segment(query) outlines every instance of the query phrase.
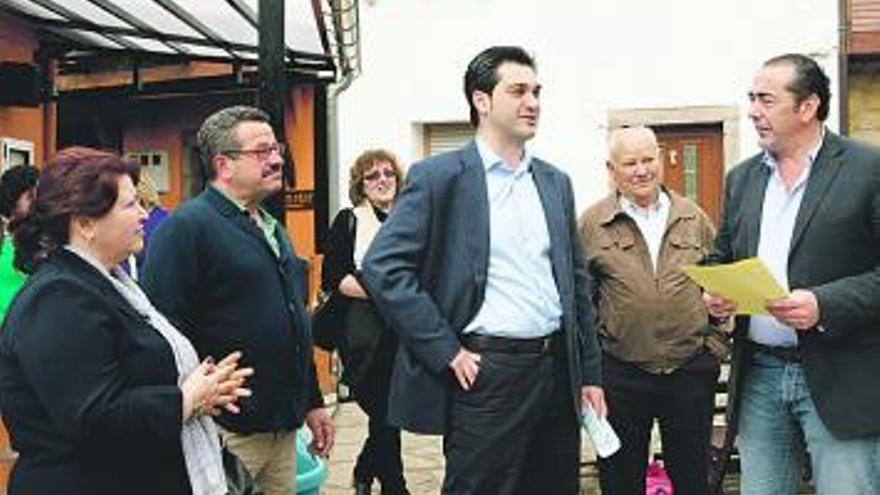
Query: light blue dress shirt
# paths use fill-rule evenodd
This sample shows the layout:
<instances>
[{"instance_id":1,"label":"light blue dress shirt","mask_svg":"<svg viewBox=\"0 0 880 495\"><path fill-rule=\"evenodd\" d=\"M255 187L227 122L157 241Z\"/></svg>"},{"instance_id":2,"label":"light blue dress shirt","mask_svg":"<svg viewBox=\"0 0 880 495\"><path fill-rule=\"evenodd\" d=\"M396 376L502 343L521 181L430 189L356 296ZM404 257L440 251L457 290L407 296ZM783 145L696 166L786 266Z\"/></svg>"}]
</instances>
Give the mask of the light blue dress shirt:
<instances>
[{"instance_id":1,"label":"light blue dress shirt","mask_svg":"<svg viewBox=\"0 0 880 495\"><path fill-rule=\"evenodd\" d=\"M553 274L550 256L550 238L543 208L531 170L531 156L527 151L519 164L507 164L478 138L475 143L485 168L490 220L490 233L488 274L484 300L476 316L465 328L463 332L511 338L533 338L545 336L559 329L562 312L560 299Z\"/></svg>"},{"instance_id":2,"label":"light blue dress shirt","mask_svg":"<svg viewBox=\"0 0 880 495\"><path fill-rule=\"evenodd\" d=\"M823 141L821 137L818 146L808 155L806 166L790 191L786 189L779 171L776 159L769 153L765 152L763 161L770 171L763 204L757 256L766 264L772 274L784 289L790 290L788 278L788 262L793 230L814 161L820 150ZM750 318L749 337L752 341L771 346L793 347L798 345L798 337L795 329L780 323L773 317L755 315Z\"/></svg>"}]
</instances>

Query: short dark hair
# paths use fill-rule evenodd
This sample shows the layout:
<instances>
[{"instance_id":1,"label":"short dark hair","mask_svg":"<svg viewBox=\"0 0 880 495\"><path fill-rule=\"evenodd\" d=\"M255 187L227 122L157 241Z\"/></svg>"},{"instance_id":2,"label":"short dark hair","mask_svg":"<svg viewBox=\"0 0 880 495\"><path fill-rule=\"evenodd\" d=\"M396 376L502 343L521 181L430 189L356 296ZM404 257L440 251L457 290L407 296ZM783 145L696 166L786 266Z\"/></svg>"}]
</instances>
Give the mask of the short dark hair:
<instances>
[{"instance_id":1,"label":"short dark hair","mask_svg":"<svg viewBox=\"0 0 880 495\"><path fill-rule=\"evenodd\" d=\"M367 171L377 163L382 162L387 162L391 164L395 174L396 191L395 196L399 193L403 183L403 170L398 160L394 154L389 151L382 149L376 149L374 150L368 150L359 155L354 164L350 169L349 190L349 198L354 206L360 205L366 197L364 190L364 177Z\"/></svg>"},{"instance_id":2,"label":"short dark hair","mask_svg":"<svg viewBox=\"0 0 880 495\"><path fill-rule=\"evenodd\" d=\"M245 122L255 122L270 123L270 118L267 113L255 107L242 105L238 105L221 109L208 117L201 126L197 134L197 141L206 181L212 181L216 175L213 165L213 158L217 155L240 147L235 131L239 124Z\"/></svg>"},{"instance_id":3,"label":"short dark hair","mask_svg":"<svg viewBox=\"0 0 880 495\"><path fill-rule=\"evenodd\" d=\"M479 90L490 95L499 81L497 70L503 63L509 62L530 67L536 71L536 64L532 56L527 53L523 48L516 46L493 46L479 53L468 65L464 78L464 91L469 107L471 124L476 127L479 123L479 116L472 100L473 92Z\"/></svg>"},{"instance_id":4,"label":"short dark hair","mask_svg":"<svg viewBox=\"0 0 880 495\"><path fill-rule=\"evenodd\" d=\"M8 218L13 214L16 205L19 199L22 195L35 188L39 175L39 171L34 167L30 165L21 165L10 168L0 176L0 215Z\"/></svg>"},{"instance_id":5,"label":"short dark hair","mask_svg":"<svg viewBox=\"0 0 880 495\"><path fill-rule=\"evenodd\" d=\"M819 101L817 112L818 121L824 121L829 113L831 92L829 79L820 66L815 60L803 54L790 53L774 57L764 62L764 66L790 65L794 68L795 74L792 80L786 88L794 97L796 104L799 104L814 94L818 97Z\"/></svg>"},{"instance_id":6,"label":"short dark hair","mask_svg":"<svg viewBox=\"0 0 880 495\"><path fill-rule=\"evenodd\" d=\"M14 264L21 272L30 273L49 255L69 242L70 225L73 217L101 218L112 209L117 199L119 178L128 175L136 185L138 181L140 169L138 165L113 153L82 147L71 147L61 151L43 168L39 177L35 199L29 213L14 221L12 229L16 248Z\"/></svg>"}]
</instances>

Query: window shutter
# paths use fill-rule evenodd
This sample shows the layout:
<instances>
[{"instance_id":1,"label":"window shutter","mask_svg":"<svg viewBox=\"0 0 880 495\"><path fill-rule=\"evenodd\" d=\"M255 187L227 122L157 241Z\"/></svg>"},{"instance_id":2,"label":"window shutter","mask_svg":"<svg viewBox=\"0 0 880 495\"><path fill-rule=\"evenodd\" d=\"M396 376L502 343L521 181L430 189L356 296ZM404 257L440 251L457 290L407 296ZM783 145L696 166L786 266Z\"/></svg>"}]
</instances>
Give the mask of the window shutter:
<instances>
[{"instance_id":1,"label":"window shutter","mask_svg":"<svg viewBox=\"0 0 880 495\"><path fill-rule=\"evenodd\" d=\"M469 123L436 123L434 124L426 124L424 134L424 153L426 157L460 148L469 142L474 136L474 129Z\"/></svg>"}]
</instances>

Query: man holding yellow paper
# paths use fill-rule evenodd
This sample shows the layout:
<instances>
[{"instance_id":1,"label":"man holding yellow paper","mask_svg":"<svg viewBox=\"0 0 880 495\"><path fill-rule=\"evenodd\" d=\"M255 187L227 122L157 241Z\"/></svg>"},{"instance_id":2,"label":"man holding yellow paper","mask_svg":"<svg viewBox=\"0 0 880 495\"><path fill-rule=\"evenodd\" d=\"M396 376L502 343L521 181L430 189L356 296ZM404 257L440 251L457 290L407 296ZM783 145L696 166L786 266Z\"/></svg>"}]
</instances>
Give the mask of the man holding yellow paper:
<instances>
[{"instance_id":1,"label":"man holding yellow paper","mask_svg":"<svg viewBox=\"0 0 880 495\"><path fill-rule=\"evenodd\" d=\"M751 90L749 115L757 131L762 152L733 169L726 179L725 210L711 261L724 264L757 255L790 295L766 302L767 316L738 317L736 322L730 424L739 428L737 442L741 455L743 495L795 495L802 476L804 453L809 452L818 495L880 494L880 388L875 384L880 368L880 152L833 134L823 126L830 104L829 80L817 63L804 55L790 54L769 59L756 73ZM707 294L705 298L710 314L724 319L737 312L733 302Z\"/></svg>"},{"instance_id":2,"label":"man holding yellow paper","mask_svg":"<svg viewBox=\"0 0 880 495\"><path fill-rule=\"evenodd\" d=\"M681 270L689 277L702 286L705 291L729 300L736 305L736 313L740 315L769 315L767 308L767 301L788 297L788 292L782 288L761 258L751 257L733 263L706 266L696 265L681 266Z\"/></svg>"}]
</instances>

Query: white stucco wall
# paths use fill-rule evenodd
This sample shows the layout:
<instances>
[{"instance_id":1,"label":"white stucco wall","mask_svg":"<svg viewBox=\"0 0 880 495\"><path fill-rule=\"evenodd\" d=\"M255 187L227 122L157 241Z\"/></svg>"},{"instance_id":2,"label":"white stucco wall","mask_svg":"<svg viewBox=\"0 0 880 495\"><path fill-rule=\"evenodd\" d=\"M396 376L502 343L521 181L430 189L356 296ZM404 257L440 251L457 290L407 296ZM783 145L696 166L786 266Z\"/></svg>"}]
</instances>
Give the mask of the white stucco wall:
<instances>
[{"instance_id":1,"label":"white stucco wall","mask_svg":"<svg viewBox=\"0 0 880 495\"><path fill-rule=\"evenodd\" d=\"M816 56L832 80L834 98L829 125L837 130L837 0L616 0L600 2L596 0L375 0L374 5L361 1L362 59L363 73L339 99L340 205L346 205L347 169L363 148L386 147L397 153L406 164L418 159L418 123L467 120L467 106L462 89L462 77L469 59L492 44L520 44L535 55L542 84L542 113L538 136L530 143L535 153L566 170L574 181L579 210L606 192L604 161L609 110L698 106L738 106L740 113L739 159L756 152L754 132L748 119L746 94L755 69L768 57L795 50Z\"/></svg>"}]
</instances>

